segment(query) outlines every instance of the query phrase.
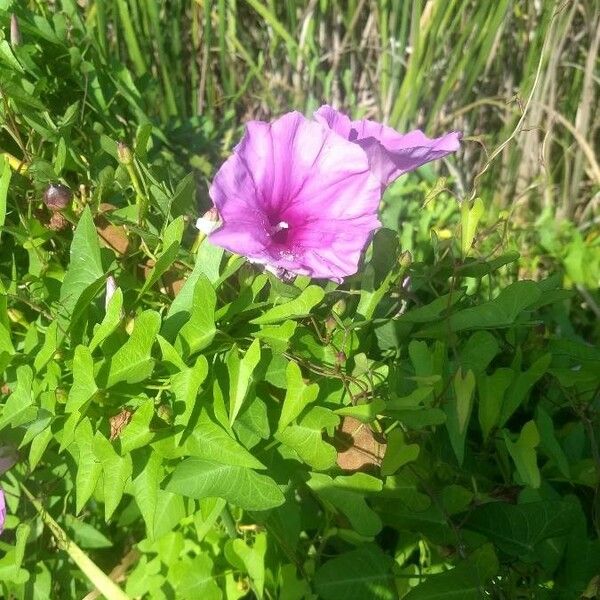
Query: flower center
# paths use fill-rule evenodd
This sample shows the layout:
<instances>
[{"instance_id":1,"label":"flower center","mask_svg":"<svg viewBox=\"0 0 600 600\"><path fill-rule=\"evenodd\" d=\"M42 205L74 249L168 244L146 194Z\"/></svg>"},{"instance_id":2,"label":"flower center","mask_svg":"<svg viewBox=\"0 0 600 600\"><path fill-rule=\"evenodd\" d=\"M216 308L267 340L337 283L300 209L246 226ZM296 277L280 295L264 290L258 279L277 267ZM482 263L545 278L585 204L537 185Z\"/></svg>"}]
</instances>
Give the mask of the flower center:
<instances>
[{"instance_id":1,"label":"flower center","mask_svg":"<svg viewBox=\"0 0 600 600\"><path fill-rule=\"evenodd\" d=\"M280 221L272 226L271 224L270 236L273 242L277 244L285 245L288 241L289 225L286 221Z\"/></svg>"}]
</instances>

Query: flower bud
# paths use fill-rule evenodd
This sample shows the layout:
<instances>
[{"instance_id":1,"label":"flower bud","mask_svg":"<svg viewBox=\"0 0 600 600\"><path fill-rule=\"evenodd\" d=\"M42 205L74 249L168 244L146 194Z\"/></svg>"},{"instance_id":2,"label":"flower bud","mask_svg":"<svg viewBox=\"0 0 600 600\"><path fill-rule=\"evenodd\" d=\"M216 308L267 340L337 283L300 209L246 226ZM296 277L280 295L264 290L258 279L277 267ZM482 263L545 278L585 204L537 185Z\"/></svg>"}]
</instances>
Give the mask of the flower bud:
<instances>
[{"instance_id":1,"label":"flower bud","mask_svg":"<svg viewBox=\"0 0 600 600\"><path fill-rule=\"evenodd\" d=\"M169 424L173 424L173 411L171 407L167 404L160 404L157 410L157 416Z\"/></svg>"},{"instance_id":2,"label":"flower bud","mask_svg":"<svg viewBox=\"0 0 600 600\"><path fill-rule=\"evenodd\" d=\"M398 260L399 264L402 269L405 269L409 267L412 263L412 256L410 252L408 251L404 251L400 256Z\"/></svg>"},{"instance_id":3,"label":"flower bud","mask_svg":"<svg viewBox=\"0 0 600 600\"><path fill-rule=\"evenodd\" d=\"M106 280L105 299L105 310L108 310L108 308L110 301L117 289L117 284L115 278L111 275L109 275Z\"/></svg>"},{"instance_id":4,"label":"flower bud","mask_svg":"<svg viewBox=\"0 0 600 600\"><path fill-rule=\"evenodd\" d=\"M328 334L330 334L336 329L337 325L337 321L331 316L326 319L325 324L325 328Z\"/></svg>"},{"instance_id":5,"label":"flower bud","mask_svg":"<svg viewBox=\"0 0 600 600\"><path fill-rule=\"evenodd\" d=\"M336 353L336 362L339 366L343 364L347 361L347 357L345 353L346 352L340 351Z\"/></svg>"},{"instance_id":6,"label":"flower bud","mask_svg":"<svg viewBox=\"0 0 600 600\"><path fill-rule=\"evenodd\" d=\"M120 163L126 166L132 164L133 160L133 156L131 151L129 147L122 142L117 143L117 155L119 163Z\"/></svg>"},{"instance_id":7,"label":"flower bud","mask_svg":"<svg viewBox=\"0 0 600 600\"><path fill-rule=\"evenodd\" d=\"M196 227L199 231L205 235L209 235L211 233L220 226L221 222L219 214L215 206L213 206L200 218L196 222Z\"/></svg>"},{"instance_id":8,"label":"flower bud","mask_svg":"<svg viewBox=\"0 0 600 600\"><path fill-rule=\"evenodd\" d=\"M21 33L18 21L16 15L13 13L11 13L10 28L10 42L12 47L15 47L21 45L22 41Z\"/></svg>"},{"instance_id":9,"label":"flower bud","mask_svg":"<svg viewBox=\"0 0 600 600\"><path fill-rule=\"evenodd\" d=\"M347 306L345 299L342 298L335 303L332 308L332 312L336 314L338 317L342 317L344 314L346 310Z\"/></svg>"},{"instance_id":10,"label":"flower bud","mask_svg":"<svg viewBox=\"0 0 600 600\"><path fill-rule=\"evenodd\" d=\"M64 215L57 211L52 214L50 219L48 223L48 228L52 231L61 231L67 228L69 224L68 220L64 216Z\"/></svg>"},{"instance_id":11,"label":"flower bud","mask_svg":"<svg viewBox=\"0 0 600 600\"><path fill-rule=\"evenodd\" d=\"M71 190L67 186L60 184L50 184L46 189L43 196L43 200L48 209L54 212L64 210L71 202L73 195Z\"/></svg>"}]
</instances>

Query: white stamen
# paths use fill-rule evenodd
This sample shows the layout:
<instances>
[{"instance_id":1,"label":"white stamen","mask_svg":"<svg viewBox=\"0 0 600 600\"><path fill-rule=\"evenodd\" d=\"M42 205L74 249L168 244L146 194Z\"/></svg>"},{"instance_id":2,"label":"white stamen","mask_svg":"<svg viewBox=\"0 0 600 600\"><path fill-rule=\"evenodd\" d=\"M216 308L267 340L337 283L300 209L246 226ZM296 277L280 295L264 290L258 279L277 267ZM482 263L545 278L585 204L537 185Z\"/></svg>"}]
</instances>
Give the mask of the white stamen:
<instances>
[{"instance_id":1,"label":"white stamen","mask_svg":"<svg viewBox=\"0 0 600 600\"><path fill-rule=\"evenodd\" d=\"M273 226L272 230L272 234L278 233L278 232L282 230L289 229L289 225L288 223L284 221L280 221L277 225Z\"/></svg>"}]
</instances>

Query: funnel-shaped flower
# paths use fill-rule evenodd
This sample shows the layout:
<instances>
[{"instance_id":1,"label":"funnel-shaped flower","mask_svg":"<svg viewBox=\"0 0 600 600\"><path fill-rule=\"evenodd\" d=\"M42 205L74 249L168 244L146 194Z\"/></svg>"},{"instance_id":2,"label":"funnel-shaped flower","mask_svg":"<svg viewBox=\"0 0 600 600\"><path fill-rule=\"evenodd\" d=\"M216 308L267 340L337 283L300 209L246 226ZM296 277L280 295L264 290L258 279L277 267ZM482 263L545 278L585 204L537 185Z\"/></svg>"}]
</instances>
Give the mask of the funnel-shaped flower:
<instances>
[{"instance_id":1,"label":"funnel-shaped flower","mask_svg":"<svg viewBox=\"0 0 600 600\"><path fill-rule=\"evenodd\" d=\"M362 147L369 159L370 168L385 187L401 175L417 168L428 162L441 158L459 149L461 134L457 132L452 132L431 140L418 129L405 134L400 134L393 129L377 122L365 119L352 121L344 114L326 105L315 111L315 119L330 128L344 138Z\"/></svg>"},{"instance_id":2,"label":"funnel-shaped flower","mask_svg":"<svg viewBox=\"0 0 600 600\"><path fill-rule=\"evenodd\" d=\"M344 277L356 272L362 251L372 231L381 226L376 215L381 195L381 182L371 173L367 156L360 146L350 142L323 124L309 120L293 111L270 123L255 121L249 122L243 139L216 175L210 190L210 195L223 221L222 227L210 235L211 242L262 264L279 273L286 272L339 281Z\"/></svg>"}]
</instances>

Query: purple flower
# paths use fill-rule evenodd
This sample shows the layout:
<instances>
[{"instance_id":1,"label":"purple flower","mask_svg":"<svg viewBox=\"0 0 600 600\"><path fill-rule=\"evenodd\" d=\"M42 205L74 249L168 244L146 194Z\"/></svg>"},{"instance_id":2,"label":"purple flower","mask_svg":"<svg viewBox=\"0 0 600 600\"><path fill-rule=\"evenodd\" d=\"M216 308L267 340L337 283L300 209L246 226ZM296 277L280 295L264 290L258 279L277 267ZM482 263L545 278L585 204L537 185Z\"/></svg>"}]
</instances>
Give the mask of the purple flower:
<instances>
[{"instance_id":1,"label":"purple flower","mask_svg":"<svg viewBox=\"0 0 600 600\"><path fill-rule=\"evenodd\" d=\"M4 494L1 488L0 489L0 534L3 532L6 513L6 508Z\"/></svg>"},{"instance_id":2,"label":"purple flower","mask_svg":"<svg viewBox=\"0 0 600 600\"><path fill-rule=\"evenodd\" d=\"M354 121L326 105L315 113L315 122L296 112L288 113L271 123L252 121L248 123L244 137L215 176L209 193L222 220L222 227L210 234L210 241L265 267L281 276L292 274L331 279L338 282L357 271L362 252L372 232L380 226L377 212L383 188L401 174L458 149L460 134L453 132L432 141L419 131L402 135L383 125L368 120Z\"/></svg>"},{"instance_id":3,"label":"purple flower","mask_svg":"<svg viewBox=\"0 0 600 600\"><path fill-rule=\"evenodd\" d=\"M370 168L379 179L384 188L400 176L421 166L426 163L443 157L459 149L461 136L461 132L452 132L431 140L418 129L405 134L400 134L393 129L380 123L365 119L352 121L344 114L326 105L317 110L314 118L346 139L361 146L369 158Z\"/></svg>"},{"instance_id":4,"label":"purple flower","mask_svg":"<svg viewBox=\"0 0 600 600\"><path fill-rule=\"evenodd\" d=\"M222 227L210 235L211 242L266 266L279 274L291 273L338 281L356 272L362 251L372 231L380 226L377 210L381 196L381 184L370 172L367 156L359 146L349 142L330 129L295 112L291 112L270 123L252 121L248 123L244 137L216 175L210 190L211 197L223 221Z\"/></svg>"}]
</instances>

